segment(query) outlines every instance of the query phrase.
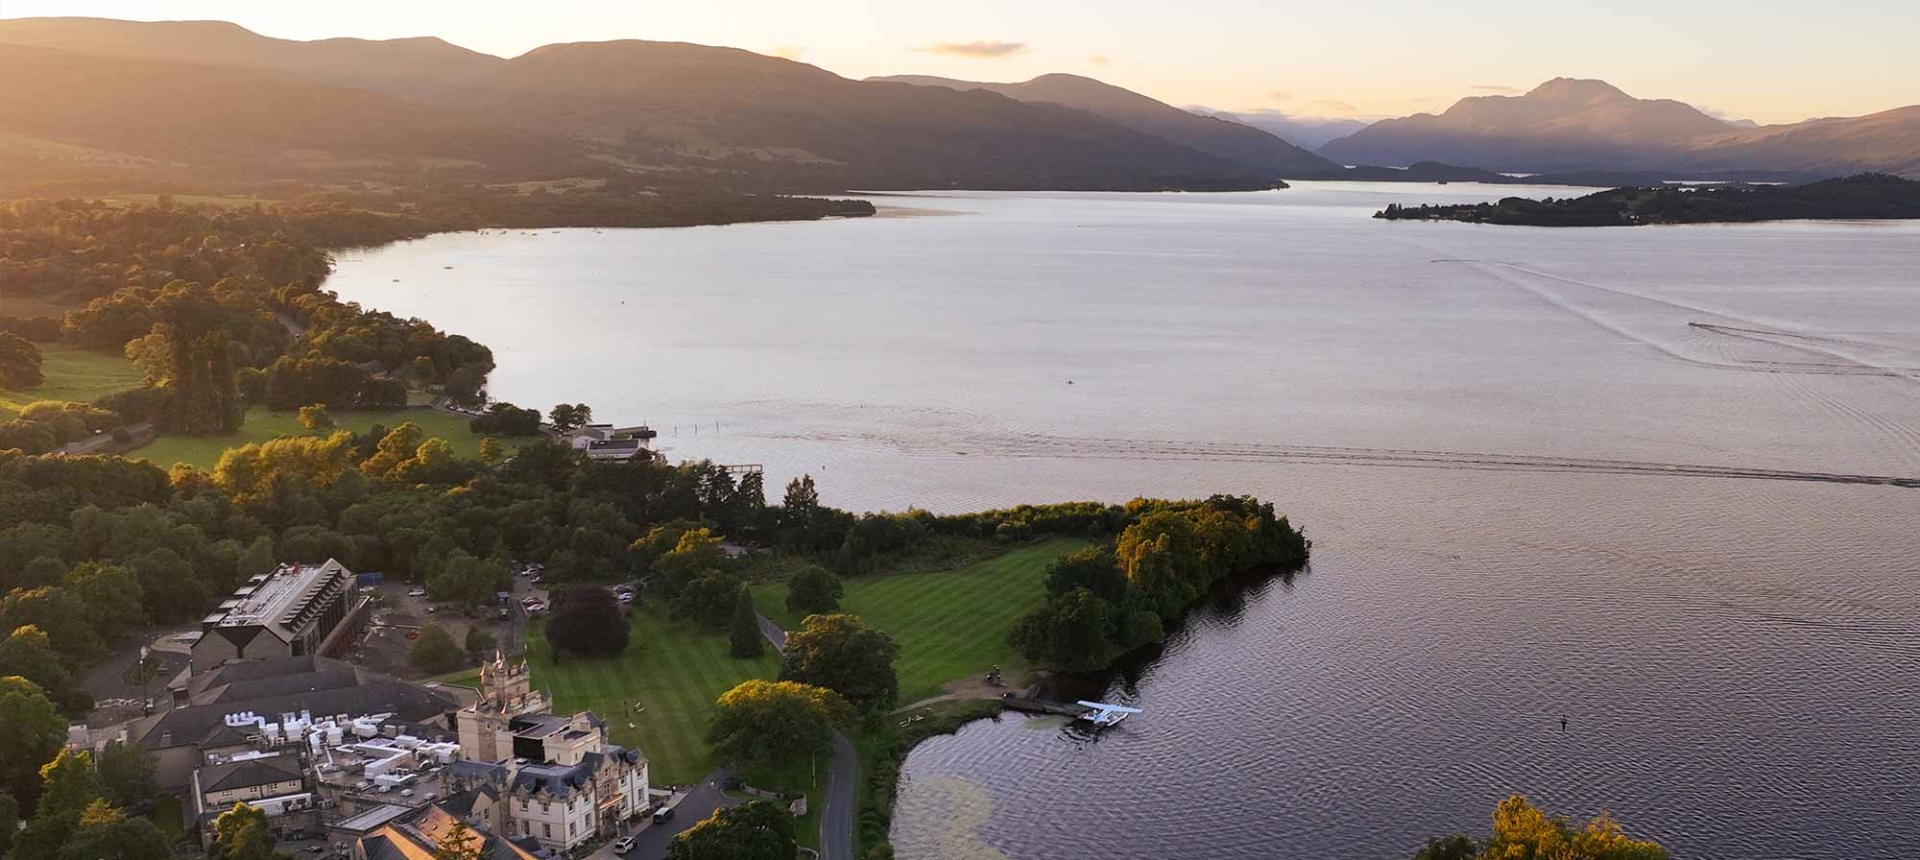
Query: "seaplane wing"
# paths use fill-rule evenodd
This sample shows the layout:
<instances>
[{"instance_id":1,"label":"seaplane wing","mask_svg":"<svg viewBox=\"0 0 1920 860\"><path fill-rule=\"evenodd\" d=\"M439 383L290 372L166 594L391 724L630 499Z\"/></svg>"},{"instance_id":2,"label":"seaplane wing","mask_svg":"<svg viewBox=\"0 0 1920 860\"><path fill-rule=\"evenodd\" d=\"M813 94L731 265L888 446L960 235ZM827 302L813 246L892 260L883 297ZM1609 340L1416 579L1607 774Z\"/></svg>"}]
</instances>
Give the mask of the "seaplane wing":
<instances>
[{"instance_id":1,"label":"seaplane wing","mask_svg":"<svg viewBox=\"0 0 1920 860\"><path fill-rule=\"evenodd\" d=\"M1105 703L1085 701L1083 700L1076 703L1091 710L1080 718L1096 725L1107 725L1116 724L1131 714L1141 713L1141 709Z\"/></svg>"}]
</instances>

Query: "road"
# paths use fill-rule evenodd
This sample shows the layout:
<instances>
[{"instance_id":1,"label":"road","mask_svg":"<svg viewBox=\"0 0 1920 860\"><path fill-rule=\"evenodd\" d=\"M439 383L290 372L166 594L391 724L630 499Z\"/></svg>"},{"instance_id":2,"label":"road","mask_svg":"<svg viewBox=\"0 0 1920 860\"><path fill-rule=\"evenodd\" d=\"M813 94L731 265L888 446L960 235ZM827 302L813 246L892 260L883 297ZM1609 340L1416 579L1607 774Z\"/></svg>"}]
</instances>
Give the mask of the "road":
<instances>
[{"instance_id":1,"label":"road","mask_svg":"<svg viewBox=\"0 0 1920 860\"><path fill-rule=\"evenodd\" d=\"M595 860L664 860L673 837L708 817L719 808L736 805L740 801L726 796L719 787L730 774L729 770L721 769L709 774L690 792L674 804L674 817L661 824L649 824L637 833L635 848L626 855L614 855L611 840L589 856Z\"/></svg>"},{"instance_id":2,"label":"road","mask_svg":"<svg viewBox=\"0 0 1920 860\"><path fill-rule=\"evenodd\" d=\"M832 756L827 787L821 799L820 832L821 860L855 860L854 830L858 769L858 755L852 744L842 733L835 731L832 738ZM761 614L758 619L762 634L778 649L784 650L787 636L784 630Z\"/></svg>"}]
</instances>

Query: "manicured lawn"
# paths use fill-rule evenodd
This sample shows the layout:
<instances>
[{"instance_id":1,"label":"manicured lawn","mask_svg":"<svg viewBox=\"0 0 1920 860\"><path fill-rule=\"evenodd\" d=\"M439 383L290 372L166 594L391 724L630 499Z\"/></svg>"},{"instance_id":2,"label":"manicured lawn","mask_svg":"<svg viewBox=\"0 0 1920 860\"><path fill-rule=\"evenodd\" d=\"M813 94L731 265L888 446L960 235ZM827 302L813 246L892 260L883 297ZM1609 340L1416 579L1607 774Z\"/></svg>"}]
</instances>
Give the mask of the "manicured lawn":
<instances>
[{"instance_id":1,"label":"manicured lawn","mask_svg":"<svg viewBox=\"0 0 1920 860\"><path fill-rule=\"evenodd\" d=\"M143 384L143 376L132 363L123 357L52 343L37 343L43 358L42 370L45 381L37 388L22 390L0 390L0 420L12 420L25 405L42 400L69 401L88 403L104 395L139 387Z\"/></svg>"},{"instance_id":2,"label":"manicured lawn","mask_svg":"<svg viewBox=\"0 0 1920 860\"><path fill-rule=\"evenodd\" d=\"M860 577L847 580L841 609L892 635L901 650L896 664L902 705L940 694L942 686L951 681L984 677L991 666L998 664L1009 679L1023 678L1030 667L1006 641L1017 618L1044 602L1043 570L1051 560L1087 545L1084 540L1060 538L1021 547L994 558L949 571ZM786 585L776 582L754 586L755 603L761 612L792 631L799 623L785 611Z\"/></svg>"},{"instance_id":3,"label":"manicured lawn","mask_svg":"<svg viewBox=\"0 0 1920 860\"><path fill-rule=\"evenodd\" d=\"M235 435L214 437L164 436L128 454L129 458L146 459L164 468L182 462L212 470L226 449L292 435L311 435L298 422L296 412L273 412L262 406L249 407L240 431ZM330 414L339 428L363 433L376 424L392 427L409 420L419 426L427 436L446 439L460 456L471 457L477 454L481 437L470 432L467 418L420 407L362 411L334 411ZM502 442L511 448L517 443L503 437Z\"/></svg>"},{"instance_id":4,"label":"manicured lawn","mask_svg":"<svg viewBox=\"0 0 1920 860\"><path fill-rule=\"evenodd\" d=\"M717 765L704 739L715 700L733 686L753 678L771 679L778 673L778 658L770 648L758 658L745 660L729 657L726 637L691 624L670 622L652 608L638 608L633 614L633 644L625 654L610 660L567 660L556 665L551 661L545 639L537 626L530 630L527 645L535 686L553 693L556 713L570 714L590 708L605 720L615 743L637 746L651 761L651 780L656 786L696 782Z\"/></svg>"}]
</instances>

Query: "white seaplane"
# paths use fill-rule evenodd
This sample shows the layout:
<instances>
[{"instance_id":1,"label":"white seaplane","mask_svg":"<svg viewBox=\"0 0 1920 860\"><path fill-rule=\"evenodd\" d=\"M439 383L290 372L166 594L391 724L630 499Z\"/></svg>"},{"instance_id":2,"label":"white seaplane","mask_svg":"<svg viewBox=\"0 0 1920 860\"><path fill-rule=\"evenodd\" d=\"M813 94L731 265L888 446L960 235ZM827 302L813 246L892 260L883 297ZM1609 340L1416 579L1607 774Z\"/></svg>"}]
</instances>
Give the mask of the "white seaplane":
<instances>
[{"instance_id":1,"label":"white seaplane","mask_svg":"<svg viewBox=\"0 0 1920 860\"><path fill-rule=\"evenodd\" d=\"M1081 700L1075 703L1090 710L1076 718L1097 727L1102 728L1117 725L1131 715L1141 713L1141 709L1111 704Z\"/></svg>"}]
</instances>

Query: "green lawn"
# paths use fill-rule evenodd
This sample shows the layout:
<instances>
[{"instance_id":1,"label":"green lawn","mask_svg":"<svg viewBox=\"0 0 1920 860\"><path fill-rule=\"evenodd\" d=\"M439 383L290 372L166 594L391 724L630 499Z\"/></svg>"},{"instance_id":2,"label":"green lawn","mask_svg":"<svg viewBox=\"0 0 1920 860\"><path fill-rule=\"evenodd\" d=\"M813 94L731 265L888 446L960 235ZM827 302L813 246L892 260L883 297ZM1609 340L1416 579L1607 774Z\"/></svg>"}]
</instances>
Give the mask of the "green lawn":
<instances>
[{"instance_id":1,"label":"green lawn","mask_svg":"<svg viewBox=\"0 0 1920 860\"><path fill-rule=\"evenodd\" d=\"M38 343L43 359L44 382L36 388L23 390L0 390L0 420L12 420L25 405L42 400L69 401L89 403L102 396L143 385L143 376L126 358L55 343Z\"/></svg>"},{"instance_id":2,"label":"green lawn","mask_svg":"<svg viewBox=\"0 0 1920 860\"><path fill-rule=\"evenodd\" d=\"M273 412L262 406L249 407L240 431L232 436L198 437L167 435L128 454L129 458L146 459L164 468L182 461L208 470L214 467L222 453L229 448L266 441L282 436L310 434L298 422L296 412ZM412 407L362 411L332 411L331 415L339 428L363 433L376 424L392 427L407 421L415 422L428 436L446 439L460 456L471 457L477 454L480 438L469 431L467 417ZM517 443L503 437L502 442L511 447Z\"/></svg>"},{"instance_id":3,"label":"green lawn","mask_svg":"<svg viewBox=\"0 0 1920 860\"><path fill-rule=\"evenodd\" d=\"M716 698L734 686L752 678L772 679L778 673L778 659L771 649L756 659L745 660L729 657L726 637L686 623L670 622L650 607L634 610L633 645L620 657L609 660L569 660L556 665L550 659L545 639L536 626L529 633L527 645L535 686L553 693L556 713L573 713L590 708L605 720L615 743L637 746L651 761L651 781L657 785L691 783L710 772L717 764L704 739ZM644 709L634 713L633 704Z\"/></svg>"},{"instance_id":4,"label":"green lawn","mask_svg":"<svg viewBox=\"0 0 1920 860\"><path fill-rule=\"evenodd\" d=\"M996 663L1010 679L1025 677L1029 666L1006 641L1017 618L1044 602L1043 570L1053 559L1087 545L1084 540L1060 538L1035 543L987 560L949 571L860 577L847 580L841 609L892 635L901 650L895 667L899 676L901 705L938 695L947 682L984 676ZM755 603L761 612L791 630L799 625L785 610L786 584L775 582L754 586Z\"/></svg>"}]
</instances>

